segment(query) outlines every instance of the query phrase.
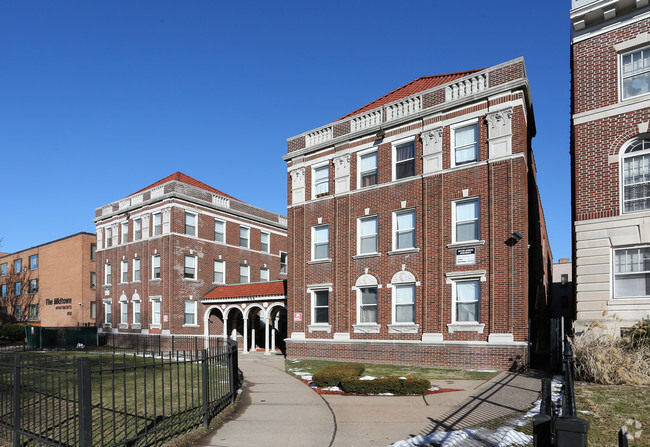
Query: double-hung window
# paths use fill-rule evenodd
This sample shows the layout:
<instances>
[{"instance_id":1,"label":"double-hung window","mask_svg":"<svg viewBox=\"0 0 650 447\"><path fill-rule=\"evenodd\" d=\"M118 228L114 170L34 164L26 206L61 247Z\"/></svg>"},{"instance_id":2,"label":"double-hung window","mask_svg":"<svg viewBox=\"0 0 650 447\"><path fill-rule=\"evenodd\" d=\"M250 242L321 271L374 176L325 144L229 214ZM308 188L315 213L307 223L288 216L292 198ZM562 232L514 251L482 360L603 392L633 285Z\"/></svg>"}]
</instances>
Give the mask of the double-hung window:
<instances>
[{"instance_id":1,"label":"double-hung window","mask_svg":"<svg viewBox=\"0 0 650 447\"><path fill-rule=\"evenodd\" d=\"M280 252L280 273L282 273L286 274L288 271L288 254L285 252Z\"/></svg>"},{"instance_id":2,"label":"double-hung window","mask_svg":"<svg viewBox=\"0 0 650 447\"><path fill-rule=\"evenodd\" d=\"M31 255L29 258L29 268L30 270L34 270L38 269L38 255Z\"/></svg>"},{"instance_id":3,"label":"double-hung window","mask_svg":"<svg viewBox=\"0 0 650 447\"><path fill-rule=\"evenodd\" d=\"M22 320L22 306L20 305L16 305L14 308L14 316L16 319L17 320Z\"/></svg>"},{"instance_id":4,"label":"double-hung window","mask_svg":"<svg viewBox=\"0 0 650 447\"><path fill-rule=\"evenodd\" d=\"M622 99L626 99L646 94L650 92L650 46L636 51L621 55L621 81Z\"/></svg>"},{"instance_id":5,"label":"double-hung window","mask_svg":"<svg viewBox=\"0 0 650 447\"><path fill-rule=\"evenodd\" d=\"M196 301L190 300L185 300L184 305L184 325L196 325Z\"/></svg>"},{"instance_id":6,"label":"double-hung window","mask_svg":"<svg viewBox=\"0 0 650 447\"><path fill-rule=\"evenodd\" d=\"M193 280L197 279L197 257L190 255L184 255L184 278Z\"/></svg>"},{"instance_id":7,"label":"double-hung window","mask_svg":"<svg viewBox=\"0 0 650 447\"><path fill-rule=\"evenodd\" d=\"M128 261L126 260L122 260L121 263L121 274L120 279L121 283L127 283L128 281Z\"/></svg>"},{"instance_id":8,"label":"double-hung window","mask_svg":"<svg viewBox=\"0 0 650 447\"><path fill-rule=\"evenodd\" d=\"M104 284L106 285L110 285L111 283L111 271L112 273L111 265L110 263L106 263L104 269L104 278L105 276Z\"/></svg>"},{"instance_id":9,"label":"double-hung window","mask_svg":"<svg viewBox=\"0 0 650 447\"><path fill-rule=\"evenodd\" d=\"M140 324L141 322L141 303L138 296L138 299L133 298L132 300L133 314L133 324Z\"/></svg>"},{"instance_id":10,"label":"double-hung window","mask_svg":"<svg viewBox=\"0 0 650 447\"><path fill-rule=\"evenodd\" d=\"M90 285L91 289L96 289L97 283L96 276L96 272L90 272Z\"/></svg>"},{"instance_id":11,"label":"double-hung window","mask_svg":"<svg viewBox=\"0 0 650 447\"><path fill-rule=\"evenodd\" d=\"M241 284L250 282L250 267L249 265L241 264L240 267L240 279L239 281Z\"/></svg>"},{"instance_id":12,"label":"double-hung window","mask_svg":"<svg viewBox=\"0 0 650 447\"><path fill-rule=\"evenodd\" d=\"M329 164L314 168L313 171L314 181L313 179L314 187L314 196L318 196L322 194L327 194L329 191Z\"/></svg>"},{"instance_id":13,"label":"double-hung window","mask_svg":"<svg viewBox=\"0 0 650 447\"><path fill-rule=\"evenodd\" d=\"M329 290L316 290L312 292L312 324L329 324Z\"/></svg>"},{"instance_id":14,"label":"double-hung window","mask_svg":"<svg viewBox=\"0 0 650 447\"><path fill-rule=\"evenodd\" d=\"M123 324L128 324L128 302L125 300L121 301L120 302L121 311L120 322Z\"/></svg>"},{"instance_id":15,"label":"double-hung window","mask_svg":"<svg viewBox=\"0 0 650 447\"><path fill-rule=\"evenodd\" d=\"M161 277L161 266L160 264L161 256L158 254L152 256L152 279L160 279Z\"/></svg>"},{"instance_id":16,"label":"double-hung window","mask_svg":"<svg viewBox=\"0 0 650 447\"><path fill-rule=\"evenodd\" d=\"M121 226L122 243L124 244L129 242L129 226L128 222L123 222Z\"/></svg>"},{"instance_id":17,"label":"double-hung window","mask_svg":"<svg viewBox=\"0 0 650 447\"><path fill-rule=\"evenodd\" d=\"M215 235L214 240L217 242L225 243L225 221L215 220L214 231Z\"/></svg>"},{"instance_id":18,"label":"double-hung window","mask_svg":"<svg viewBox=\"0 0 650 447\"><path fill-rule=\"evenodd\" d=\"M623 196L622 200L624 213L640 211L650 209L650 139L643 139L632 142L624 151L622 155L622 174Z\"/></svg>"},{"instance_id":19,"label":"double-hung window","mask_svg":"<svg viewBox=\"0 0 650 447\"><path fill-rule=\"evenodd\" d=\"M478 161L478 128L476 123L471 125L457 128L453 130L454 146L453 152L454 156L454 164L455 166Z\"/></svg>"},{"instance_id":20,"label":"double-hung window","mask_svg":"<svg viewBox=\"0 0 650 447\"><path fill-rule=\"evenodd\" d=\"M221 260L214 260L214 276L213 281L214 283L223 284L225 283L225 261Z\"/></svg>"},{"instance_id":21,"label":"double-hung window","mask_svg":"<svg viewBox=\"0 0 650 447\"><path fill-rule=\"evenodd\" d=\"M394 285L394 323L415 323L415 284L407 284L405 285Z\"/></svg>"},{"instance_id":22,"label":"double-hung window","mask_svg":"<svg viewBox=\"0 0 650 447\"><path fill-rule=\"evenodd\" d=\"M416 223L415 216L415 210L407 210L409 211L395 212L394 215L394 224L395 228L394 237L394 249L399 250L415 248L416 237L415 236L415 227Z\"/></svg>"},{"instance_id":23,"label":"double-hung window","mask_svg":"<svg viewBox=\"0 0 650 447\"><path fill-rule=\"evenodd\" d=\"M154 236L163 234L162 233L162 214L160 213L154 213L153 216L153 232Z\"/></svg>"},{"instance_id":24,"label":"double-hung window","mask_svg":"<svg viewBox=\"0 0 650 447\"><path fill-rule=\"evenodd\" d=\"M260 267L260 281L269 281L269 269L267 268L262 267L261 269Z\"/></svg>"},{"instance_id":25,"label":"double-hung window","mask_svg":"<svg viewBox=\"0 0 650 447\"><path fill-rule=\"evenodd\" d=\"M415 174L415 142L413 141L395 145L395 180L400 179L416 175Z\"/></svg>"},{"instance_id":26,"label":"double-hung window","mask_svg":"<svg viewBox=\"0 0 650 447\"><path fill-rule=\"evenodd\" d=\"M185 234L188 235L192 236L196 236L196 225L197 215L192 213L186 212L185 215Z\"/></svg>"},{"instance_id":27,"label":"double-hung window","mask_svg":"<svg viewBox=\"0 0 650 447\"><path fill-rule=\"evenodd\" d=\"M262 252L266 252L268 253L270 248L269 245L270 236L269 233L261 232L260 239L260 249Z\"/></svg>"},{"instance_id":28,"label":"double-hung window","mask_svg":"<svg viewBox=\"0 0 650 447\"><path fill-rule=\"evenodd\" d=\"M329 225L323 225L321 226L313 227L312 234L313 239L312 256L312 260L323 260L329 258Z\"/></svg>"},{"instance_id":29,"label":"double-hung window","mask_svg":"<svg viewBox=\"0 0 650 447\"><path fill-rule=\"evenodd\" d=\"M650 247L635 247L633 248L619 249L614 251L614 298L640 297L647 297L650 293Z\"/></svg>"},{"instance_id":30,"label":"double-hung window","mask_svg":"<svg viewBox=\"0 0 650 447\"><path fill-rule=\"evenodd\" d=\"M249 248L250 232L250 228L240 226L240 231L239 246L242 247Z\"/></svg>"},{"instance_id":31,"label":"double-hung window","mask_svg":"<svg viewBox=\"0 0 650 447\"><path fill-rule=\"evenodd\" d=\"M7 276L7 263L4 263L0 265L0 276Z\"/></svg>"},{"instance_id":32,"label":"double-hung window","mask_svg":"<svg viewBox=\"0 0 650 447\"><path fill-rule=\"evenodd\" d=\"M28 289L29 294L34 294L38 292L38 279L30 279L29 282L29 291Z\"/></svg>"},{"instance_id":33,"label":"double-hung window","mask_svg":"<svg viewBox=\"0 0 650 447\"><path fill-rule=\"evenodd\" d=\"M358 231L359 235L358 248L358 254L364 254L377 253L378 249L377 244L378 235L377 222L377 216L370 216L372 217L360 218L358 221Z\"/></svg>"},{"instance_id":34,"label":"double-hung window","mask_svg":"<svg viewBox=\"0 0 650 447\"><path fill-rule=\"evenodd\" d=\"M141 240L142 236L142 221L139 217L138 219L134 219L133 223L134 225L134 232L133 241L137 241Z\"/></svg>"},{"instance_id":35,"label":"double-hung window","mask_svg":"<svg viewBox=\"0 0 650 447\"><path fill-rule=\"evenodd\" d=\"M454 202L454 225L453 229L454 233L454 242L474 241L479 240L479 233L480 222L479 218L480 214L480 204L479 199L471 199L462 201Z\"/></svg>"},{"instance_id":36,"label":"double-hung window","mask_svg":"<svg viewBox=\"0 0 650 447\"><path fill-rule=\"evenodd\" d=\"M360 155L359 158L359 169L360 187L365 187L375 185L378 183L378 174L377 151L369 153Z\"/></svg>"},{"instance_id":37,"label":"double-hung window","mask_svg":"<svg viewBox=\"0 0 650 447\"><path fill-rule=\"evenodd\" d=\"M14 260L14 273L20 273L22 270L22 259L18 259Z\"/></svg>"},{"instance_id":38,"label":"double-hung window","mask_svg":"<svg viewBox=\"0 0 650 447\"><path fill-rule=\"evenodd\" d=\"M479 308L480 310L480 279L458 280L454 282L454 307L453 311L454 315L453 322L465 323L472 322L476 323L480 321Z\"/></svg>"},{"instance_id":39,"label":"double-hung window","mask_svg":"<svg viewBox=\"0 0 650 447\"><path fill-rule=\"evenodd\" d=\"M105 247L107 247L107 248L112 246L112 238L113 236L112 231L112 227L111 229L110 227L105 229Z\"/></svg>"},{"instance_id":40,"label":"double-hung window","mask_svg":"<svg viewBox=\"0 0 650 447\"><path fill-rule=\"evenodd\" d=\"M140 280L141 267L140 258L134 258L133 261L133 281L135 282L139 282Z\"/></svg>"},{"instance_id":41,"label":"double-hung window","mask_svg":"<svg viewBox=\"0 0 650 447\"><path fill-rule=\"evenodd\" d=\"M112 322L112 303L109 301L104 301L104 306L105 310L104 315L105 313L105 324L111 324Z\"/></svg>"},{"instance_id":42,"label":"double-hung window","mask_svg":"<svg viewBox=\"0 0 650 447\"><path fill-rule=\"evenodd\" d=\"M90 246L90 257L91 261L96 261L96 252L97 246L95 243L91 243Z\"/></svg>"},{"instance_id":43,"label":"double-hung window","mask_svg":"<svg viewBox=\"0 0 650 447\"><path fill-rule=\"evenodd\" d=\"M378 321L378 287L368 287L366 288L360 288L358 295L359 305L358 322L361 324L368 324L372 323L376 324Z\"/></svg>"},{"instance_id":44,"label":"double-hung window","mask_svg":"<svg viewBox=\"0 0 650 447\"><path fill-rule=\"evenodd\" d=\"M152 318L151 323L154 325L160 325L161 320L160 315L161 317L161 300L159 299L150 299L152 307Z\"/></svg>"},{"instance_id":45,"label":"double-hung window","mask_svg":"<svg viewBox=\"0 0 650 447\"><path fill-rule=\"evenodd\" d=\"M17 297L21 295L22 293L22 282L17 282L15 283L14 284L14 295Z\"/></svg>"},{"instance_id":46,"label":"double-hung window","mask_svg":"<svg viewBox=\"0 0 650 447\"><path fill-rule=\"evenodd\" d=\"M38 305L36 304L29 304L28 307L28 318L31 320L37 320L38 318Z\"/></svg>"}]
</instances>

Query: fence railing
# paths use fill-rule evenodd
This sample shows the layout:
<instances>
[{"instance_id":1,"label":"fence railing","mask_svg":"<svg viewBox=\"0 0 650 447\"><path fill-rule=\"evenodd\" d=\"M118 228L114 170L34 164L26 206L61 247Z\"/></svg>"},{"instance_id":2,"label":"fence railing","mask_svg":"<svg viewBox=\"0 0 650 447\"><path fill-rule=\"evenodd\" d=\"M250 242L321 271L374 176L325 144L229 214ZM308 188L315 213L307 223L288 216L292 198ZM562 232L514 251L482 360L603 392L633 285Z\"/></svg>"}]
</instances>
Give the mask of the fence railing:
<instances>
[{"instance_id":1,"label":"fence railing","mask_svg":"<svg viewBox=\"0 0 650 447\"><path fill-rule=\"evenodd\" d=\"M212 418L234 401L240 382L236 345L233 340L212 348L171 352L161 355L117 354L113 355L101 354L78 357L56 353L0 353L0 435L13 440L13 445L118 446L142 446L157 445L194 427L207 426Z\"/></svg>"}]
</instances>

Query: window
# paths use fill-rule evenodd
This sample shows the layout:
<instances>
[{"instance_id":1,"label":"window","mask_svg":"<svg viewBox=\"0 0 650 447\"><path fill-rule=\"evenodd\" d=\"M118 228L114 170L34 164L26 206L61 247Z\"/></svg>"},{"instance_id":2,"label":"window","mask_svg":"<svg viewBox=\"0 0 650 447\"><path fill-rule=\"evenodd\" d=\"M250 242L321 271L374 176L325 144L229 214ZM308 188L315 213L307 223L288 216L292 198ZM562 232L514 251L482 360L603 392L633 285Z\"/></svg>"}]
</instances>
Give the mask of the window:
<instances>
[{"instance_id":1,"label":"window","mask_svg":"<svg viewBox=\"0 0 650 447\"><path fill-rule=\"evenodd\" d=\"M280 252L280 273L282 273L286 274L288 270L288 254L285 252Z\"/></svg>"},{"instance_id":2,"label":"window","mask_svg":"<svg viewBox=\"0 0 650 447\"><path fill-rule=\"evenodd\" d=\"M323 194L327 194L329 191L329 163L327 165L313 168L314 196L317 197Z\"/></svg>"},{"instance_id":3,"label":"window","mask_svg":"<svg viewBox=\"0 0 650 447\"><path fill-rule=\"evenodd\" d=\"M223 284L225 283L225 261L221 260L215 260L214 263L214 276L213 281L214 283Z\"/></svg>"},{"instance_id":4,"label":"window","mask_svg":"<svg viewBox=\"0 0 650 447\"><path fill-rule=\"evenodd\" d=\"M415 174L415 141L412 141L401 144L395 146L395 179L400 179L416 175Z\"/></svg>"},{"instance_id":5,"label":"window","mask_svg":"<svg viewBox=\"0 0 650 447\"><path fill-rule=\"evenodd\" d=\"M395 285L394 319L394 323L415 323L415 285Z\"/></svg>"},{"instance_id":6,"label":"window","mask_svg":"<svg viewBox=\"0 0 650 447\"><path fill-rule=\"evenodd\" d=\"M410 249L415 247L415 210L410 210L408 211L398 212L394 213L394 223L395 227L394 240L394 249L397 250Z\"/></svg>"},{"instance_id":7,"label":"window","mask_svg":"<svg viewBox=\"0 0 650 447\"><path fill-rule=\"evenodd\" d=\"M358 253L361 254L376 253L378 249L377 244L377 216L362 218L358 219L358 232L359 236L358 245Z\"/></svg>"},{"instance_id":8,"label":"window","mask_svg":"<svg viewBox=\"0 0 650 447\"><path fill-rule=\"evenodd\" d=\"M454 203L454 221L455 221L453 229L455 233L454 242L474 241L479 240L479 212L480 208L478 199L473 199L471 200L463 201Z\"/></svg>"},{"instance_id":9,"label":"window","mask_svg":"<svg viewBox=\"0 0 650 447\"><path fill-rule=\"evenodd\" d=\"M151 299L152 309L152 324L157 325L159 325L161 320L160 315L161 317L161 301L158 299Z\"/></svg>"},{"instance_id":10,"label":"window","mask_svg":"<svg viewBox=\"0 0 650 447\"><path fill-rule=\"evenodd\" d=\"M215 224L214 228L215 236L214 241L219 242L225 243L225 222L219 220L215 220Z\"/></svg>"},{"instance_id":11,"label":"window","mask_svg":"<svg viewBox=\"0 0 650 447\"><path fill-rule=\"evenodd\" d=\"M96 252L97 246L95 243L91 243L90 246L90 257L91 261L96 261Z\"/></svg>"},{"instance_id":12,"label":"window","mask_svg":"<svg viewBox=\"0 0 650 447\"><path fill-rule=\"evenodd\" d=\"M361 324L370 323L376 324L378 321L378 287L370 287L368 288L360 288L358 296L359 302L358 322Z\"/></svg>"},{"instance_id":13,"label":"window","mask_svg":"<svg viewBox=\"0 0 650 447\"><path fill-rule=\"evenodd\" d=\"M239 282L242 283L249 283L250 275L250 269L248 265L246 265L242 264L241 266L240 264L240 278Z\"/></svg>"},{"instance_id":14,"label":"window","mask_svg":"<svg viewBox=\"0 0 650 447\"><path fill-rule=\"evenodd\" d=\"M650 48L645 48L640 50L621 55L621 82L622 98L626 99L649 93L650 91Z\"/></svg>"},{"instance_id":15,"label":"window","mask_svg":"<svg viewBox=\"0 0 650 447\"><path fill-rule=\"evenodd\" d=\"M137 258L133 259L133 281L135 282L139 282L140 280L141 267L140 258Z\"/></svg>"},{"instance_id":16,"label":"window","mask_svg":"<svg viewBox=\"0 0 650 447\"><path fill-rule=\"evenodd\" d=\"M378 183L377 155L377 151L365 154L364 154L359 157L360 187L365 187L374 185Z\"/></svg>"},{"instance_id":17,"label":"window","mask_svg":"<svg viewBox=\"0 0 650 447\"><path fill-rule=\"evenodd\" d=\"M14 316L16 319L17 320L21 320L22 318L22 306L20 305L16 305L14 308Z\"/></svg>"},{"instance_id":18,"label":"window","mask_svg":"<svg viewBox=\"0 0 650 447\"><path fill-rule=\"evenodd\" d=\"M568 283L568 274L562 274L561 277L561 285L567 285Z\"/></svg>"},{"instance_id":19,"label":"window","mask_svg":"<svg viewBox=\"0 0 650 447\"><path fill-rule=\"evenodd\" d=\"M7 315L7 306L0 306L0 314L5 315Z\"/></svg>"},{"instance_id":20,"label":"window","mask_svg":"<svg viewBox=\"0 0 650 447\"><path fill-rule=\"evenodd\" d=\"M329 225L324 225L323 226L313 227L312 233L313 237L312 260L329 259Z\"/></svg>"},{"instance_id":21,"label":"window","mask_svg":"<svg viewBox=\"0 0 650 447\"><path fill-rule=\"evenodd\" d=\"M29 294L34 294L38 292L38 279L30 279L29 282Z\"/></svg>"},{"instance_id":22,"label":"window","mask_svg":"<svg viewBox=\"0 0 650 447\"><path fill-rule=\"evenodd\" d=\"M196 214L186 212L185 215L185 234L188 235L192 236L196 236L196 221L197 217Z\"/></svg>"},{"instance_id":23,"label":"window","mask_svg":"<svg viewBox=\"0 0 650 447\"><path fill-rule=\"evenodd\" d=\"M90 304L90 318L95 319L96 317L97 304L95 301L91 301Z\"/></svg>"},{"instance_id":24,"label":"window","mask_svg":"<svg viewBox=\"0 0 650 447\"><path fill-rule=\"evenodd\" d=\"M133 324L141 324L141 303L139 299L132 299L133 309Z\"/></svg>"},{"instance_id":25,"label":"window","mask_svg":"<svg viewBox=\"0 0 650 447\"><path fill-rule=\"evenodd\" d=\"M185 300L184 307L184 324L189 325L196 325L196 301L189 300Z\"/></svg>"},{"instance_id":26,"label":"window","mask_svg":"<svg viewBox=\"0 0 650 447\"><path fill-rule=\"evenodd\" d=\"M152 279L160 279L161 277L160 255L157 254L152 256Z\"/></svg>"},{"instance_id":27,"label":"window","mask_svg":"<svg viewBox=\"0 0 650 447\"><path fill-rule=\"evenodd\" d=\"M478 160L478 129L476 124L457 128L453 130L454 146L454 165L457 166L468 163L474 162Z\"/></svg>"},{"instance_id":28,"label":"window","mask_svg":"<svg viewBox=\"0 0 650 447\"><path fill-rule=\"evenodd\" d=\"M32 304L28 305L28 319L31 320L37 320L38 318L38 305L36 304Z\"/></svg>"},{"instance_id":29,"label":"window","mask_svg":"<svg viewBox=\"0 0 650 447\"><path fill-rule=\"evenodd\" d=\"M134 228L134 232L133 241L137 241L141 240L142 236L142 222L140 218L136 219L134 219L133 224Z\"/></svg>"},{"instance_id":30,"label":"window","mask_svg":"<svg viewBox=\"0 0 650 447\"><path fill-rule=\"evenodd\" d=\"M124 244L129 242L128 232L129 230L129 226L128 222L123 222L121 228L122 239L122 243Z\"/></svg>"},{"instance_id":31,"label":"window","mask_svg":"<svg viewBox=\"0 0 650 447\"><path fill-rule=\"evenodd\" d=\"M128 324L128 302L126 301L120 301L120 306L121 310L120 321L123 324Z\"/></svg>"},{"instance_id":32,"label":"window","mask_svg":"<svg viewBox=\"0 0 650 447\"><path fill-rule=\"evenodd\" d=\"M4 263L0 265L0 276L7 276L7 265L8 264Z\"/></svg>"},{"instance_id":33,"label":"window","mask_svg":"<svg viewBox=\"0 0 650 447\"><path fill-rule=\"evenodd\" d=\"M162 233L162 217L161 213L154 213L153 216L153 234L156 235L161 235Z\"/></svg>"},{"instance_id":34,"label":"window","mask_svg":"<svg viewBox=\"0 0 650 447\"><path fill-rule=\"evenodd\" d=\"M260 268L260 281L269 281L269 269L267 268Z\"/></svg>"},{"instance_id":35,"label":"window","mask_svg":"<svg viewBox=\"0 0 650 447\"><path fill-rule=\"evenodd\" d=\"M17 259L15 260L14 261L14 273L20 273L22 270L22 261L21 259Z\"/></svg>"},{"instance_id":36,"label":"window","mask_svg":"<svg viewBox=\"0 0 650 447\"><path fill-rule=\"evenodd\" d=\"M637 140L627 147L622 155L623 211L623 213L641 211L650 209L650 139Z\"/></svg>"},{"instance_id":37,"label":"window","mask_svg":"<svg viewBox=\"0 0 650 447\"><path fill-rule=\"evenodd\" d=\"M184 279L197 279L196 270L196 257L189 255L185 255L184 260Z\"/></svg>"},{"instance_id":38,"label":"window","mask_svg":"<svg viewBox=\"0 0 650 447\"><path fill-rule=\"evenodd\" d=\"M242 247L248 248L249 246L249 238L250 230L249 228L240 226L239 246Z\"/></svg>"},{"instance_id":39,"label":"window","mask_svg":"<svg viewBox=\"0 0 650 447\"><path fill-rule=\"evenodd\" d=\"M128 261L126 260L122 260L121 263L121 274L120 279L121 277L121 283L127 283L128 281Z\"/></svg>"},{"instance_id":40,"label":"window","mask_svg":"<svg viewBox=\"0 0 650 447\"><path fill-rule=\"evenodd\" d=\"M266 252L268 253L270 248L269 245L269 241L270 235L267 233L261 232L260 241L260 249L262 252Z\"/></svg>"},{"instance_id":41,"label":"window","mask_svg":"<svg viewBox=\"0 0 650 447\"><path fill-rule=\"evenodd\" d=\"M112 228L106 228L105 231L105 247L111 247L112 245Z\"/></svg>"},{"instance_id":42,"label":"window","mask_svg":"<svg viewBox=\"0 0 650 447\"><path fill-rule=\"evenodd\" d=\"M2 284L1 286L0 284L0 297L4 297L3 298L7 297L7 286L6 284Z\"/></svg>"},{"instance_id":43,"label":"window","mask_svg":"<svg viewBox=\"0 0 650 447\"><path fill-rule=\"evenodd\" d=\"M22 282L17 282L15 283L14 284L14 295L16 296L20 296L22 293Z\"/></svg>"},{"instance_id":44,"label":"window","mask_svg":"<svg viewBox=\"0 0 650 447\"><path fill-rule=\"evenodd\" d=\"M29 268L30 270L34 270L38 269L38 255L31 255L29 258Z\"/></svg>"},{"instance_id":45,"label":"window","mask_svg":"<svg viewBox=\"0 0 650 447\"><path fill-rule=\"evenodd\" d=\"M112 322L112 303L108 301L104 301L105 313L105 323L107 324L111 324Z\"/></svg>"},{"instance_id":46,"label":"window","mask_svg":"<svg viewBox=\"0 0 650 447\"><path fill-rule=\"evenodd\" d=\"M472 279L468 280L458 280L454 282L454 295L453 322L479 322L480 285L480 279Z\"/></svg>"},{"instance_id":47,"label":"window","mask_svg":"<svg viewBox=\"0 0 650 447\"><path fill-rule=\"evenodd\" d=\"M90 285L91 289L96 289L97 284L96 279L96 272L90 272Z\"/></svg>"},{"instance_id":48,"label":"window","mask_svg":"<svg viewBox=\"0 0 650 447\"><path fill-rule=\"evenodd\" d=\"M329 324L329 313L328 309L329 297L329 290L317 290L312 292L312 324Z\"/></svg>"},{"instance_id":49,"label":"window","mask_svg":"<svg viewBox=\"0 0 650 447\"><path fill-rule=\"evenodd\" d=\"M641 297L650 295L650 247L635 247L637 248L620 249L614 251L614 298Z\"/></svg>"},{"instance_id":50,"label":"window","mask_svg":"<svg viewBox=\"0 0 650 447\"><path fill-rule=\"evenodd\" d=\"M111 283L111 264L109 263L107 264L105 264L105 268L104 270L105 276L105 282L104 280L105 285L110 285Z\"/></svg>"}]
</instances>

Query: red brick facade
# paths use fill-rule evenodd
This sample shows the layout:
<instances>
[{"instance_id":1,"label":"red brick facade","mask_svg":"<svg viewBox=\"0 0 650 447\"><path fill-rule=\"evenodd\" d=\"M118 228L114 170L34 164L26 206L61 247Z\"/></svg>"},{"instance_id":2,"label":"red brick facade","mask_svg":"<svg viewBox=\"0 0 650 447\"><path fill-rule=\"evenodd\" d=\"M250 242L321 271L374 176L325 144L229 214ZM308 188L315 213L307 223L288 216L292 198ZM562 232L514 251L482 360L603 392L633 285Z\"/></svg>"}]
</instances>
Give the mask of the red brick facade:
<instances>
[{"instance_id":1,"label":"red brick facade","mask_svg":"<svg viewBox=\"0 0 650 447\"><path fill-rule=\"evenodd\" d=\"M401 88L373 103L379 108L364 107L332 124L332 137L309 145L311 135L327 133L327 127L288 140L289 251L292 262L288 285L288 327L287 354L291 356L471 368L508 369L526 364L529 321L544 314L546 297L536 292L540 283L545 294L543 271L550 256L535 180L530 141L535 131L523 60L519 59L485 70L443 76L445 81L421 92L410 88L400 97ZM454 214L458 203L478 203L478 238L459 242L454 239ZM455 286L464 280L474 281L480 291L473 321L455 319ZM478 158L472 162L454 165L454 136L457 129L474 126L477 131L476 145ZM396 216L406 211L414 213L414 245L406 249L396 248ZM406 141L414 143L414 174L396 180L396 147ZM360 253L359 219L376 217L376 253ZM376 320L369 324L360 320L359 289L376 288ZM408 322L397 316L397 288L415 286L415 299ZM377 160L376 185L361 186L360 156L375 151ZM329 226L329 256L325 259L314 259L314 228ZM326 193L316 194L311 191L317 181L314 167L330 166ZM323 309L315 317L315 292L328 290L327 323L323 325ZM381 123L356 130L342 125L367 116L381 116ZM509 145L502 153L498 144L507 140ZM418 85L418 79L406 86Z\"/></svg>"}]
</instances>

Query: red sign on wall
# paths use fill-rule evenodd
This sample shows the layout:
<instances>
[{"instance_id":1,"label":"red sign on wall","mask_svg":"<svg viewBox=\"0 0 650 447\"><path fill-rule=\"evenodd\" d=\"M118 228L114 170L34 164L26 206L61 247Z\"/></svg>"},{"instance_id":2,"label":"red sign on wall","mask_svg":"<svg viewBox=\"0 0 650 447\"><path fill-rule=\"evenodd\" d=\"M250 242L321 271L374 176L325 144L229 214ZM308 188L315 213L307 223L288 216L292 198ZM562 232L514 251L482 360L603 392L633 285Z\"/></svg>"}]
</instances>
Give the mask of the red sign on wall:
<instances>
[{"instance_id":1,"label":"red sign on wall","mask_svg":"<svg viewBox=\"0 0 650 447\"><path fill-rule=\"evenodd\" d=\"M295 312L294 315L294 321L302 321L302 312Z\"/></svg>"}]
</instances>

